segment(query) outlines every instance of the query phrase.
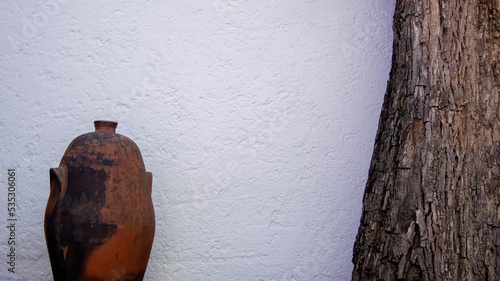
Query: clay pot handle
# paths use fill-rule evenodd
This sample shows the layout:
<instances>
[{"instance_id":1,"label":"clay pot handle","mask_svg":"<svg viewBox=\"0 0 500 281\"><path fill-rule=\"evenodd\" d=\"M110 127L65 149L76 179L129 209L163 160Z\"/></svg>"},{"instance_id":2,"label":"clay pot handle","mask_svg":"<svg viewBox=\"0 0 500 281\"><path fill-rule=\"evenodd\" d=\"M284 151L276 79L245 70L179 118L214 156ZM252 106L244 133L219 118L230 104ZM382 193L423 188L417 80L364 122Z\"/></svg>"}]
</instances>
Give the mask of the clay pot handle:
<instances>
[{"instance_id":1,"label":"clay pot handle","mask_svg":"<svg viewBox=\"0 0 500 281\"><path fill-rule=\"evenodd\" d=\"M153 174L150 172L146 172L148 179L148 184L150 195L152 192L152 188Z\"/></svg>"},{"instance_id":2,"label":"clay pot handle","mask_svg":"<svg viewBox=\"0 0 500 281\"><path fill-rule=\"evenodd\" d=\"M51 192L61 192L65 191L67 184L67 171L66 167L62 166L62 167L55 168L51 168L50 171L50 184Z\"/></svg>"},{"instance_id":3,"label":"clay pot handle","mask_svg":"<svg viewBox=\"0 0 500 281\"><path fill-rule=\"evenodd\" d=\"M64 195L67 185L67 171L66 167L61 167L57 168L52 168L49 170L50 178L50 192L49 201L47 205L47 209L49 213L55 205L58 199L59 198Z\"/></svg>"}]
</instances>

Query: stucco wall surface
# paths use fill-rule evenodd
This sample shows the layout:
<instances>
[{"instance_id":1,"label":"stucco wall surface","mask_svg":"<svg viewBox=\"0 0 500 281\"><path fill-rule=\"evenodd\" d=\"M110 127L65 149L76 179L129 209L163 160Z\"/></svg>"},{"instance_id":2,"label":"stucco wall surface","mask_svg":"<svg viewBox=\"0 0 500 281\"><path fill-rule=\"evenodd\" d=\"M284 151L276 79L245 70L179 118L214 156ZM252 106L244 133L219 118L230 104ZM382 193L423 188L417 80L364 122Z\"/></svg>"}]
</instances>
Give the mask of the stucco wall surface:
<instances>
[{"instance_id":1,"label":"stucco wall surface","mask_svg":"<svg viewBox=\"0 0 500 281\"><path fill-rule=\"evenodd\" d=\"M296 280L350 280L352 248L361 212L361 202L391 60L393 0L292 0L262 1L256 0L172 1L96 1L40 0L40 1L0 1L0 221L8 225L7 197L8 169L16 170L15 274L8 271L9 228L0 227L0 280L52 280L43 227L44 212L49 192L49 168L57 166L68 144L79 135L93 131L93 120L118 120L117 132L134 140L141 149L147 169L154 174L153 195L157 226L154 244L145 280L197 281Z\"/></svg>"}]
</instances>

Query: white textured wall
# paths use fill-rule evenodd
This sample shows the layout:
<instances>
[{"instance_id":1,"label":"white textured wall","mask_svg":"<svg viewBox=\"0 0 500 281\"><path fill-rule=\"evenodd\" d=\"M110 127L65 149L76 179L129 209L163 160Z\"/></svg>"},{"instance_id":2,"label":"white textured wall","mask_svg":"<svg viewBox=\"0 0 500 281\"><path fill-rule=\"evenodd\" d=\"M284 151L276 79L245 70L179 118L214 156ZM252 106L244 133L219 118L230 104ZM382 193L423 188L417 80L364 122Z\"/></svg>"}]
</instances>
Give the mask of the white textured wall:
<instances>
[{"instance_id":1,"label":"white textured wall","mask_svg":"<svg viewBox=\"0 0 500 281\"><path fill-rule=\"evenodd\" d=\"M69 142L79 135L93 130L93 121L99 118L119 121L117 132L132 138L141 148L147 169L154 174L153 195L157 224L156 236L145 280L228 280L346 280L350 279L352 249L361 211L361 201L391 59L393 0L310 0L249 1L237 0L197 1L95 1L42 0L38 1L1 1L0 6L0 166L0 225L7 224L7 169L15 167L17 174L16 274L8 272L6 263L8 228L0 227L0 280L52 280L43 231L43 216L49 192L49 168L57 166Z\"/></svg>"}]
</instances>

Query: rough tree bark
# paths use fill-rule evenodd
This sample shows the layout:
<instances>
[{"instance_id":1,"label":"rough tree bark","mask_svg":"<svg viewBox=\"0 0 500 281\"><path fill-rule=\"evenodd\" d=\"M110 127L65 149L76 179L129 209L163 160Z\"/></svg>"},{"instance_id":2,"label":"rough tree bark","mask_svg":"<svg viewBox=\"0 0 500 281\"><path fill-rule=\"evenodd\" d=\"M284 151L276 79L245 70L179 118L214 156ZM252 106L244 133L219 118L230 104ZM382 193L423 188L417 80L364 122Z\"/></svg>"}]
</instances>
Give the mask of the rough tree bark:
<instances>
[{"instance_id":1,"label":"rough tree bark","mask_svg":"<svg viewBox=\"0 0 500 281\"><path fill-rule=\"evenodd\" d=\"M353 280L500 280L500 37L500 0L397 0L394 19L393 63L381 115L368 179L363 200L363 211L359 230L354 247L354 262Z\"/></svg>"}]
</instances>

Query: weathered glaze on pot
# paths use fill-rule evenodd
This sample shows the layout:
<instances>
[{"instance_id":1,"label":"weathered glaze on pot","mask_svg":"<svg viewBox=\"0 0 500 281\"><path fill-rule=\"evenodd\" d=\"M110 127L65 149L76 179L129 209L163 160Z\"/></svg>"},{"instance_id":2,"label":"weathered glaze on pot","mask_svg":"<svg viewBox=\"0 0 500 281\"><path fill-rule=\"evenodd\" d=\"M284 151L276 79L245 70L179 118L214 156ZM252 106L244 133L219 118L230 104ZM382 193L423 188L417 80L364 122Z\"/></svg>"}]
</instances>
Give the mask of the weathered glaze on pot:
<instances>
[{"instance_id":1,"label":"weathered glaze on pot","mask_svg":"<svg viewBox=\"0 0 500 281\"><path fill-rule=\"evenodd\" d=\"M106 121L95 121L95 131L77 137L67 148L58 168L50 169L50 192L45 215L45 233L53 274L55 281L91 281L142 280L147 266L154 236L155 226L154 211L151 197L152 173L146 172L140 151L136 144L127 137L114 133L117 123Z\"/></svg>"}]
</instances>

